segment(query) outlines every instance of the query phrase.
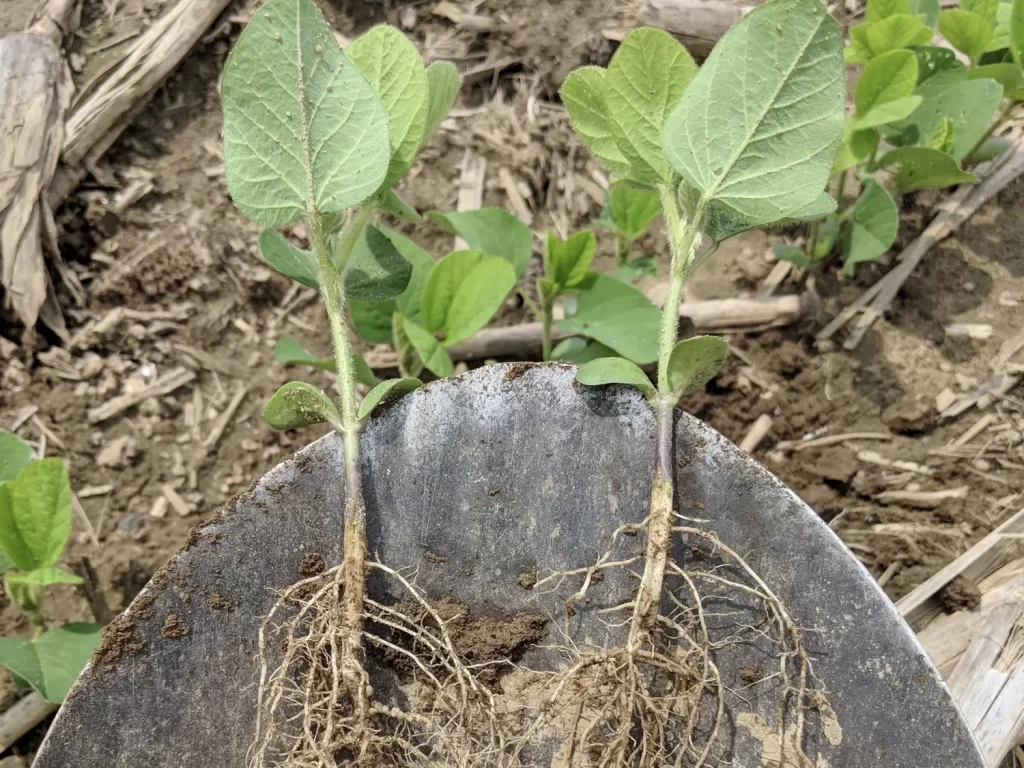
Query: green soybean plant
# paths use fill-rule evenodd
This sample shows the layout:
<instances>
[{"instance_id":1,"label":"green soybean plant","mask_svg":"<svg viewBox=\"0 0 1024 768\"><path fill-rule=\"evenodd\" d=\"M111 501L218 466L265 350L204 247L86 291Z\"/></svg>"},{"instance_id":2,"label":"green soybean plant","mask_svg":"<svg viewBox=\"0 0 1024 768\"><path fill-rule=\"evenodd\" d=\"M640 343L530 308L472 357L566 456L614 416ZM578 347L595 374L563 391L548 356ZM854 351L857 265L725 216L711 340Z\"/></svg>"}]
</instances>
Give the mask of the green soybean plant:
<instances>
[{"instance_id":1,"label":"green soybean plant","mask_svg":"<svg viewBox=\"0 0 1024 768\"><path fill-rule=\"evenodd\" d=\"M660 215L660 202L656 191L622 182L610 186L605 193L605 202L600 216L595 223L612 233L618 265L618 276L627 281L632 281L643 275L657 277L657 260L652 256L631 259L634 242L645 233L650 225Z\"/></svg>"},{"instance_id":2,"label":"green soybean plant","mask_svg":"<svg viewBox=\"0 0 1024 768\"><path fill-rule=\"evenodd\" d=\"M50 628L43 612L48 588L55 585L77 585L82 579L58 565L70 536L72 520L72 492L64 463L58 457L35 460L32 448L12 433L0 431L0 568L8 597L30 620L33 630L31 639L0 637L0 663L11 671L17 679L35 688L50 702L61 703L99 643L101 626L91 623L71 623Z\"/></svg>"}]
</instances>

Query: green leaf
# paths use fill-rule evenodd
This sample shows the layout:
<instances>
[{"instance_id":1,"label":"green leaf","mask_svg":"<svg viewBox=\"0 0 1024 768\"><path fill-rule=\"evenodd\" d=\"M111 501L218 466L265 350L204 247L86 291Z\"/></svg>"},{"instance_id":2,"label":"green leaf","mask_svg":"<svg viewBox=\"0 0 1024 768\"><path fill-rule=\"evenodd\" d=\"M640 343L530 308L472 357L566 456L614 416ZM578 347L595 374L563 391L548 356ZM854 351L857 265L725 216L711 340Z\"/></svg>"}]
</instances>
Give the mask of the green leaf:
<instances>
[{"instance_id":1,"label":"green leaf","mask_svg":"<svg viewBox=\"0 0 1024 768\"><path fill-rule=\"evenodd\" d=\"M652 28L642 28L631 31L622 42L610 62L605 80L604 95L611 127L619 148L631 166L630 177L652 184L672 181L672 172L662 147L662 127L666 118L698 71L697 65L683 46L667 32Z\"/></svg>"},{"instance_id":2,"label":"green leaf","mask_svg":"<svg viewBox=\"0 0 1024 768\"><path fill-rule=\"evenodd\" d=\"M486 255L502 257L512 264L517 278L522 277L532 257L532 234L529 228L506 210L494 206L470 211L443 213L431 211L426 214L429 219L449 232L462 238L470 248Z\"/></svg>"},{"instance_id":3,"label":"green leaf","mask_svg":"<svg viewBox=\"0 0 1024 768\"><path fill-rule=\"evenodd\" d=\"M975 163L985 162L993 159L1004 153L1011 146L1010 142L1003 138L999 137L988 137L969 157L970 162Z\"/></svg>"},{"instance_id":4,"label":"green leaf","mask_svg":"<svg viewBox=\"0 0 1024 768\"><path fill-rule=\"evenodd\" d=\"M866 10L866 22L873 23L897 14L912 14L909 0L868 0Z\"/></svg>"},{"instance_id":5,"label":"green leaf","mask_svg":"<svg viewBox=\"0 0 1024 768\"><path fill-rule=\"evenodd\" d=\"M392 320L393 332L392 343L397 353L399 370L407 377L418 377L425 368L416 349L404 329L405 317L400 313L396 312Z\"/></svg>"},{"instance_id":6,"label":"green leaf","mask_svg":"<svg viewBox=\"0 0 1024 768\"><path fill-rule=\"evenodd\" d=\"M305 382L293 381L282 386L268 401L264 409L264 419L271 428L280 430L295 429L320 423L327 422L340 430L341 419L334 404L324 392Z\"/></svg>"},{"instance_id":7,"label":"green leaf","mask_svg":"<svg viewBox=\"0 0 1024 768\"><path fill-rule=\"evenodd\" d=\"M619 148L615 136L614 128L609 117L605 96L606 69L595 66L585 66L571 72L560 90L560 96L569 114L571 123L576 133L590 149L594 156L612 171L628 177L632 170L628 160Z\"/></svg>"},{"instance_id":8,"label":"green leaf","mask_svg":"<svg viewBox=\"0 0 1024 768\"><path fill-rule=\"evenodd\" d=\"M28 464L34 457L34 450L18 436L10 432L0 430L0 483L16 479L22 468Z\"/></svg>"},{"instance_id":9,"label":"green leaf","mask_svg":"<svg viewBox=\"0 0 1024 768\"><path fill-rule=\"evenodd\" d=\"M940 7L939 0L910 0L909 5L909 14L922 18L928 27L934 28L937 22L940 11Z\"/></svg>"},{"instance_id":10,"label":"green leaf","mask_svg":"<svg viewBox=\"0 0 1024 768\"><path fill-rule=\"evenodd\" d=\"M991 25L995 22L1000 0L961 0L960 7L965 11L971 12L979 16L987 21Z\"/></svg>"},{"instance_id":11,"label":"green leaf","mask_svg":"<svg viewBox=\"0 0 1024 768\"><path fill-rule=\"evenodd\" d=\"M0 548L0 574L5 574L15 568L16 566L4 552Z\"/></svg>"},{"instance_id":12,"label":"green leaf","mask_svg":"<svg viewBox=\"0 0 1024 768\"><path fill-rule=\"evenodd\" d=\"M402 327L409 340L418 353L424 365L439 378L444 378L450 376L454 373L454 366L446 350L431 332L407 318L403 318Z\"/></svg>"},{"instance_id":13,"label":"green leaf","mask_svg":"<svg viewBox=\"0 0 1024 768\"><path fill-rule=\"evenodd\" d=\"M45 458L30 463L23 468L16 480L0 485L0 545L8 557L22 570L29 571L56 564L60 558L71 530L72 512L71 488L63 460L56 458Z\"/></svg>"},{"instance_id":14,"label":"green leaf","mask_svg":"<svg viewBox=\"0 0 1024 768\"><path fill-rule=\"evenodd\" d=\"M952 46L966 55L973 60L984 52L993 34L992 23L979 15L965 10L956 9L944 11L940 14L938 25L941 33L949 42Z\"/></svg>"},{"instance_id":15,"label":"green leaf","mask_svg":"<svg viewBox=\"0 0 1024 768\"><path fill-rule=\"evenodd\" d=\"M895 182L901 193L928 188L943 188L976 180L975 175L961 170L953 156L939 150L923 147L900 147L885 154L879 164L883 167L892 167L896 169Z\"/></svg>"},{"instance_id":16,"label":"green leaf","mask_svg":"<svg viewBox=\"0 0 1024 768\"><path fill-rule=\"evenodd\" d=\"M346 294L350 299L375 301L394 298L406 290L412 275L412 266L401 254L391 241L380 230L373 226L368 226L353 251L345 270L344 281Z\"/></svg>"},{"instance_id":17,"label":"green leaf","mask_svg":"<svg viewBox=\"0 0 1024 768\"><path fill-rule=\"evenodd\" d=\"M863 130L849 131L842 144L832 169L833 175L843 172L869 159L877 149L880 141L879 134L875 128Z\"/></svg>"},{"instance_id":18,"label":"green leaf","mask_svg":"<svg viewBox=\"0 0 1024 768\"><path fill-rule=\"evenodd\" d=\"M992 79L962 81L948 86L938 93L925 99L915 112L907 119L904 130L916 131L913 143L924 144L944 117L953 122L954 138L951 154L957 160L962 159L985 133L1002 99L1002 87Z\"/></svg>"},{"instance_id":19,"label":"green leaf","mask_svg":"<svg viewBox=\"0 0 1024 768\"><path fill-rule=\"evenodd\" d=\"M318 357L309 352L293 337L286 336L280 338L274 348L274 355L276 360L285 365L307 365L324 371L335 372L335 362L333 357Z\"/></svg>"},{"instance_id":20,"label":"green leaf","mask_svg":"<svg viewBox=\"0 0 1024 768\"><path fill-rule=\"evenodd\" d=\"M431 272L424 287L422 302L422 324L431 334L440 331L446 327L448 313L454 301L456 293L472 270L486 257L478 251L455 251L442 258Z\"/></svg>"},{"instance_id":21,"label":"green leaf","mask_svg":"<svg viewBox=\"0 0 1024 768\"><path fill-rule=\"evenodd\" d=\"M425 69L417 49L398 29L387 25L379 25L370 29L351 43L346 52L353 63L377 92L387 112L390 130L391 158L386 177L381 186L381 192L402 177L410 167L423 140L427 124L428 108L428 83Z\"/></svg>"},{"instance_id":22,"label":"green leaf","mask_svg":"<svg viewBox=\"0 0 1024 768\"><path fill-rule=\"evenodd\" d=\"M584 230L571 236L565 242L552 233L548 233L546 253L547 261L547 273L556 286L563 289L575 287L587 276L590 264L596 252L597 243L593 231Z\"/></svg>"},{"instance_id":23,"label":"green leaf","mask_svg":"<svg viewBox=\"0 0 1024 768\"><path fill-rule=\"evenodd\" d=\"M816 242L813 256L815 260L820 260L826 258L831 252L838 238L840 231L840 223L837 217L831 216L820 222L818 233L818 238Z\"/></svg>"},{"instance_id":24,"label":"green leaf","mask_svg":"<svg viewBox=\"0 0 1024 768\"><path fill-rule=\"evenodd\" d=\"M422 381L416 378L388 379L380 383L366 395L359 407L357 417L363 419L379 406L396 401L410 392L422 387Z\"/></svg>"},{"instance_id":25,"label":"green leaf","mask_svg":"<svg viewBox=\"0 0 1024 768\"><path fill-rule=\"evenodd\" d=\"M844 257L844 271L852 276L856 263L875 261L886 253L896 238L899 222L899 213L895 203L883 187L873 180L869 180L851 211L850 227Z\"/></svg>"},{"instance_id":26,"label":"green leaf","mask_svg":"<svg viewBox=\"0 0 1024 768\"><path fill-rule=\"evenodd\" d=\"M997 63L970 68L967 79L971 80L988 78L994 80L1002 85L1004 94L1009 94L1019 89L1024 83L1024 77L1020 68L1012 63Z\"/></svg>"},{"instance_id":27,"label":"green leaf","mask_svg":"<svg viewBox=\"0 0 1024 768\"><path fill-rule=\"evenodd\" d=\"M645 232L647 228L660 214L660 199L656 192L621 182L612 186L608 193L608 205L611 218L620 233L630 241L636 240Z\"/></svg>"},{"instance_id":28,"label":"green leaf","mask_svg":"<svg viewBox=\"0 0 1024 768\"><path fill-rule=\"evenodd\" d=\"M850 34L851 44L844 48L843 54L845 63L853 65L858 64L865 64L873 58L873 54L870 49L867 39L867 32L871 24L865 23L853 26L849 30Z\"/></svg>"},{"instance_id":29,"label":"green leaf","mask_svg":"<svg viewBox=\"0 0 1024 768\"><path fill-rule=\"evenodd\" d=\"M558 321L558 326L569 332L592 338L614 350L618 354L639 364L651 363L657 359L657 341L661 310L637 289L612 277L593 273L577 288L577 308L575 316Z\"/></svg>"},{"instance_id":30,"label":"green leaf","mask_svg":"<svg viewBox=\"0 0 1024 768\"><path fill-rule=\"evenodd\" d=\"M865 67L855 92L855 116L851 127L856 130L870 128L907 117L920 103L922 97L912 95L917 82L918 62L914 53L907 50L895 50L873 58Z\"/></svg>"},{"instance_id":31,"label":"green leaf","mask_svg":"<svg viewBox=\"0 0 1024 768\"><path fill-rule=\"evenodd\" d=\"M349 310L356 333L363 339L374 344L387 344L392 342L392 317L396 310L396 301L365 301L351 300L349 304Z\"/></svg>"},{"instance_id":32,"label":"green leaf","mask_svg":"<svg viewBox=\"0 0 1024 768\"><path fill-rule=\"evenodd\" d=\"M843 69L839 28L818 0L772 0L749 12L721 39L664 125L665 151L674 168L708 201L717 200L751 223L760 224L780 220L790 212L813 202L825 187L841 136L843 119Z\"/></svg>"},{"instance_id":33,"label":"green leaf","mask_svg":"<svg viewBox=\"0 0 1024 768\"><path fill-rule=\"evenodd\" d=\"M402 221L410 223L418 223L422 221L420 214L400 197L393 189L388 189L379 200L379 205L380 209L394 216Z\"/></svg>"},{"instance_id":34,"label":"green leaf","mask_svg":"<svg viewBox=\"0 0 1024 768\"><path fill-rule=\"evenodd\" d=\"M423 291L428 278L436 263L427 252L416 243L398 232L382 227L382 231L406 261L412 265L412 273L406 289L395 299L395 307L406 316L415 320L419 318L422 302Z\"/></svg>"},{"instance_id":35,"label":"green leaf","mask_svg":"<svg viewBox=\"0 0 1024 768\"><path fill-rule=\"evenodd\" d=\"M654 257L639 257L619 266L616 272L618 278L627 282L633 282L642 277L649 277L653 279L657 279L658 268L657 259Z\"/></svg>"},{"instance_id":36,"label":"green leaf","mask_svg":"<svg viewBox=\"0 0 1024 768\"><path fill-rule=\"evenodd\" d=\"M668 368L668 384L677 398L694 392L701 388L717 374L728 355L729 345L723 338L716 336L698 336L680 341L673 347Z\"/></svg>"},{"instance_id":37,"label":"green leaf","mask_svg":"<svg viewBox=\"0 0 1024 768\"><path fill-rule=\"evenodd\" d=\"M385 181L390 155L388 116L377 93L340 50L331 29L312 0L271 0L254 15L225 64L222 80L224 155L228 188L234 201L247 217L270 228L286 225L315 210L324 215L341 211L367 199Z\"/></svg>"},{"instance_id":38,"label":"green leaf","mask_svg":"<svg viewBox=\"0 0 1024 768\"><path fill-rule=\"evenodd\" d=\"M1014 62L1020 67L1024 67L1024 0L1015 0L1012 4L1008 24L1009 36L1008 34L1009 46Z\"/></svg>"},{"instance_id":39,"label":"green leaf","mask_svg":"<svg viewBox=\"0 0 1024 768\"><path fill-rule=\"evenodd\" d=\"M957 60L955 52L945 47L924 45L910 48L918 59L918 84L926 81L938 73L956 69L964 69L963 64Z\"/></svg>"},{"instance_id":40,"label":"green leaf","mask_svg":"<svg viewBox=\"0 0 1024 768\"><path fill-rule=\"evenodd\" d=\"M261 233L258 243L261 253L270 266L280 273L301 284L314 289L319 289L319 271L312 253L298 248L292 244L279 232L273 229L267 228Z\"/></svg>"},{"instance_id":41,"label":"green leaf","mask_svg":"<svg viewBox=\"0 0 1024 768\"><path fill-rule=\"evenodd\" d=\"M357 382L371 388L376 387L381 381L362 355L354 354L352 356L354 367L354 375Z\"/></svg>"},{"instance_id":42,"label":"green leaf","mask_svg":"<svg viewBox=\"0 0 1024 768\"><path fill-rule=\"evenodd\" d=\"M428 84L428 102L426 122L423 140L424 144L433 135L449 112L456 99L461 86L461 78L455 65L447 61L434 61L426 70L426 76Z\"/></svg>"},{"instance_id":43,"label":"green leaf","mask_svg":"<svg viewBox=\"0 0 1024 768\"><path fill-rule=\"evenodd\" d=\"M33 641L10 638L0 638L0 663L40 692L48 701L58 704L63 702L74 682L84 669L101 639L101 628L98 624L82 623L71 623L45 632Z\"/></svg>"},{"instance_id":44,"label":"green leaf","mask_svg":"<svg viewBox=\"0 0 1024 768\"><path fill-rule=\"evenodd\" d=\"M423 324L430 333L445 330L445 345L450 346L471 336L483 327L500 307L505 297L515 284L515 276L510 265L500 257L486 257L475 251L463 251L450 254L440 261L428 277L423 296Z\"/></svg>"},{"instance_id":45,"label":"green leaf","mask_svg":"<svg viewBox=\"0 0 1024 768\"><path fill-rule=\"evenodd\" d=\"M822 218L836 210L837 202L826 193L822 192L809 203L770 222L758 222L749 220L726 206L714 203L709 207L704 230L706 235L716 243L744 232L761 227L782 226L801 221L811 221Z\"/></svg>"},{"instance_id":46,"label":"green leaf","mask_svg":"<svg viewBox=\"0 0 1024 768\"><path fill-rule=\"evenodd\" d=\"M42 586L65 584L75 585L83 583L82 579L77 575L57 566L47 566L30 571L17 571L8 573L5 580L9 583Z\"/></svg>"},{"instance_id":47,"label":"green leaf","mask_svg":"<svg viewBox=\"0 0 1024 768\"><path fill-rule=\"evenodd\" d=\"M878 56L890 51L917 46L928 45L932 40L934 34L932 29L916 16L897 14L873 24L862 25L866 28L863 34L866 45L872 56Z\"/></svg>"},{"instance_id":48,"label":"green leaf","mask_svg":"<svg viewBox=\"0 0 1024 768\"><path fill-rule=\"evenodd\" d=\"M581 366L587 363L598 359L618 356L614 350L598 342L588 340L577 335L563 340L552 350L551 359L574 363Z\"/></svg>"},{"instance_id":49,"label":"green leaf","mask_svg":"<svg viewBox=\"0 0 1024 768\"><path fill-rule=\"evenodd\" d=\"M648 400L653 400L657 396L657 391L646 374L635 364L621 357L608 357L594 360L586 363L579 367L575 379L582 384L590 386L601 386L615 384L620 384L634 387L640 390Z\"/></svg>"},{"instance_id":50,"label":"green leaf","mask_svg":"<svg viewBox=\"0 0 1024 768\"><path fill-rule=\"evenodd\" d=\"M807 269L810 265L810 260L803 249L790 244L780 243L773 246L772 250L776 258L781 261L789 262L801 269Z\"/></svg>"},{"instance_id":51,"label":"green leaf","mask_svg":"<svg viewBox=\"0 0 1024 768\"><path fill-rule=\"evenodd\" d=\"M955 127L952 121L947 117L943 117L936 125L926 142L926 146L931 148L940 150L947 153L951 151L955 137Z\"/></svg>"}]
</instances>

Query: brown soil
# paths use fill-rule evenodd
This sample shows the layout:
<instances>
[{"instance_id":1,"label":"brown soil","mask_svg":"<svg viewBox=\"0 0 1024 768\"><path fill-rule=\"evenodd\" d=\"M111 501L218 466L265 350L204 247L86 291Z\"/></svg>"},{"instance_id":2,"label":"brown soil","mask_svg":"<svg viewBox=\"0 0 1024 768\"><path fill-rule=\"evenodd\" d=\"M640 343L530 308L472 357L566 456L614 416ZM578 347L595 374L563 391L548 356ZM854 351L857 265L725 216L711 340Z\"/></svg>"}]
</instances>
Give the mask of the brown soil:
<instances>
[{"instance_id":1,"label":"brown soil","mask_svg":"<svg viewBox=\"0 0 1024 768\"><path fill-rule=\"evenodd\" d=\"M166 618L163 626L161 630L161 636L165 639L175 639L184 637L189 634L189 628L183 619L174 613L169 613Z\"/></svg>"}]
</instances>

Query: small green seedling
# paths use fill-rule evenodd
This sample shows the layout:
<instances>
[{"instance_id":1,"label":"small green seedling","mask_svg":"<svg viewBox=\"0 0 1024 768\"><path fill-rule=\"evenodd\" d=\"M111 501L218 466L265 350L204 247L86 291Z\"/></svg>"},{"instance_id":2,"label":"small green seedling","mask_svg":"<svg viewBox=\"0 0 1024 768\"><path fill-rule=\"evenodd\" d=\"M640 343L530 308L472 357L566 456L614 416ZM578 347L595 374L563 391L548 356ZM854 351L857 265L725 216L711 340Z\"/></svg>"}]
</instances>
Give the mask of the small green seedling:
<instances>
[{"instance_id":1,"label":"small green seedling","mask_svg":"<svg viewBox=\"0 0 1024 768\"><path fill-rule=\"evenodd\" d=\"M50 702L61 703L99 643L101 627L97 624L74 622L50 629L42 613L48 587L55 585L77 585L83 580L58 565L70 535L72 519L72 494L66 470L61 459L47 458L35 461L32 448L15 435L0 430L0 570L3 574L5 590L12 602L28 616L33 626L32 639L0 638L0 662L20 680L38 690Z\"/></svg>"},{"instance_id":2,"label":"small green seedling","mask_svg":"<svg viewBox=\"0 0 1024 768\"><path fill-rule=\"evenodd\" d=\"M650 225L660 215L660 201L655 191L622 182L611 186L605 193L605 203L600 218L595 222L613 234L619 269L618 274L623 280L632 281L643 275L657 277L657 263L655 257L641 257L631 261L633 243L645 233Z\"/></svg>"}]
</instances>

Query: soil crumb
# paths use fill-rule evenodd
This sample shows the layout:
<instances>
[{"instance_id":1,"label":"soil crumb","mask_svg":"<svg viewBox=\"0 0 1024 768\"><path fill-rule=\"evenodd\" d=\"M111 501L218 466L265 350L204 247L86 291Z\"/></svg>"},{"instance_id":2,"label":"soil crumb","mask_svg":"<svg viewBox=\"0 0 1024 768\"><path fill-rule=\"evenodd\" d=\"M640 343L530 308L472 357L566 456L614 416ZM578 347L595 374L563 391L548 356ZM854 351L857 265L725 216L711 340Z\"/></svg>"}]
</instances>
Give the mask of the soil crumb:
<instances>
[{"instance_id":1,"label":"soil crumb","mask_svg":"<svg viewBox=\"0 0 1024 768\"><path fill-rule=\"evenodd\" d=\"M311 578L320 574L326 570L326 561L322 554L318 553L308 553L303 558L300 564L299 571L300 576L304 578Z\"/></svg>"},{"instance_id":2,"label":"soil crumb","mask_svg":"<svg viewBox=\"0 0 1024 768\"><path fill-rule=\"evenodd\" d=\"M234 604L219 593L215 592L208 597L208 603L213 610L229 612L234 611Z\"/></svg>"},{"instance_id":3,"label":"soil crumb","mask_svg":"<svg viewBox=\"0 0 1024 768\"><path fill-rule=\"evenodd\" d=\"M938 598L945 612L950 614L962 610L973 610L981 603L981 592L975 583L962 576L958 576L938 593Z\"/></svg>"},{"instance_id":4,"label":"soil crumb","mask_svg":"<svg viewBox=\"0 0 1024 768\"><path fill-rule=\"evenodd\" d=\"M161 630L161 637L168 639L174 639L184 637L189 634L189 627L180 617L173 613L169 613Z\"/></svg>"},{"instance_id":5,"label":"soil crumb","mask_svg":"<svg viewBox=\"0 0 1024 768\"><path fill-rule=\"evenodd\" d=\"M525 589L532 589L536 584L538 580L538 573L537 568L520 573L517 580L517 584Z\"/></svg>"},{"instance_id":6,"label":"soil crumb","mask_svg":"<svg viewBox=\"0 0 1024 768\"><path fill-rule=\"evenodd\" d=\"M102 673L112 671L124 656L137 654L143 650L146 642L137 636L135 623L132 618L125 613L116 618L103 629L101 641L93 657L94 668Z\"/></svg>"}]
</instances>

